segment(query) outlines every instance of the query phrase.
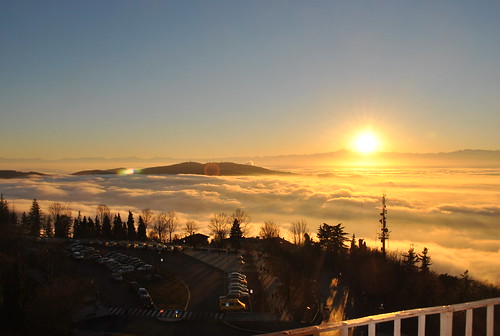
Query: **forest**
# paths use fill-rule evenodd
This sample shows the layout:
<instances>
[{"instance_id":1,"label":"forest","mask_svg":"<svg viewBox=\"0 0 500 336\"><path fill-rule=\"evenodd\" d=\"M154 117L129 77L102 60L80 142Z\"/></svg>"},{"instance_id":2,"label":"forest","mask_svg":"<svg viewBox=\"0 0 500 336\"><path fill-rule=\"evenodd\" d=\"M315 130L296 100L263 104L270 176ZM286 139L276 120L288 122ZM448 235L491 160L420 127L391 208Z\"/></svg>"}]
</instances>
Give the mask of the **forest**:
<instances>
[{"instance_id":1,"label":"forest","mask_svg":"<svg viewBox=\"0 0 500 336\"><path fill-rule=\"evenodd\" d=\"M312 238L305 221L299 220L290 225L291 241L284 240L279 226L271 221L265 222L261 227L257 238L259 251L266 260L267 271L278 277L281 283L279 291L295 320L311 323L318 323L332 318L348 319L387 312L423 307L452 304L500 296L500 289L494 285L475 280L467 269L458 276L437 273L431 269L432 259L431 252L425 246L419 253L412 245L406 253L396 252L383 253L378 249L371 248L353 233L349 233L342 223L334 225L323 223L316 230L316 240ZM28 300L21 279L27 279L29 242L45 238L72 238L87 239L172 242L180 237L181 230L187 236L194 235L200 229L197 222L188 219L182 228L175 210L154 215L150 209L144 209L137 218L137 226L133 214L129 211L127 221L122 220L120 214L112 215L108 206L101 204L96 207L96 216L92 218L78 214L73 217L69 206L53 202L45 213L35 199L28 213L17 214L2 195L0 203L0 228L2 232L0 245L1 287L2 291L1 310L5 320L17 321L28 314L33 314L36 300ZM210 220L209 226L213 238L210 245L221 248L248 249L247 238L250 217L244 210L236 209L233 214L215 213ZM58 267L54 257L40 257L42 273L48 283L54 278L60 280L56 275ZM318 310L320 301L325 301L324 288L334 283L336 288L331 288L323 316L311 316L311 308ZM74 301L82 296L84 287L73 286L66 287L68 293L74 291ZM68 316L67 329L72 324Z\"/></svg>"}]
</instances>

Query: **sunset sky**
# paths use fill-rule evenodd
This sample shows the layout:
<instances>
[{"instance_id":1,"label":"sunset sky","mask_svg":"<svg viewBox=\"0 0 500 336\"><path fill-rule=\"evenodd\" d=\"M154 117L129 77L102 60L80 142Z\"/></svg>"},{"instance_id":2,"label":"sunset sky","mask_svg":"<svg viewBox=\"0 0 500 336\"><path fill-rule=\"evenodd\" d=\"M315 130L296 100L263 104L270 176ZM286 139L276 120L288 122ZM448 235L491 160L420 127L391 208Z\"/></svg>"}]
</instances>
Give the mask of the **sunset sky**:
<instances>
[{"instance_id":1,"label":"sunset sky","mask_svg":"<svg viewBox=\"0 0 500 336\"><path fill-rule=\"evenodd\" d=\"M500 1L430 1L150 1L4 1L0 2L0 158L126 157L212 157L317 153L352 147L354 134L371 129L377 135L381 151L428 152L452 151L467 148L500 149Z\"/></svg>"}]
</instances>

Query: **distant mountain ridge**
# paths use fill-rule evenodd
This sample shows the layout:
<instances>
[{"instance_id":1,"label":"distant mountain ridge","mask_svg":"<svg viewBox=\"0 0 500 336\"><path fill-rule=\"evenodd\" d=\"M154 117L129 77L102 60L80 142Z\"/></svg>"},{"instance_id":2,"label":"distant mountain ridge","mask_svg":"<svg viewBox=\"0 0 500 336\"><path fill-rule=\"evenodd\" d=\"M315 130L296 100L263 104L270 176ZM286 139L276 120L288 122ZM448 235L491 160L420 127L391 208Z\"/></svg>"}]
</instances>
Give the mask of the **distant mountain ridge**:
<instances>
[{"instance_id":1,"label":"distant mountain ridge","mask_svg":"<svg viewBox=\"0 0 500 336\"><path fill-rule=\"evenodd\" d=\"M177 175L182 174L205 175L236 176L275 175L291 174L286 172L272 170L248 164L241 164L230 162L212 162L204 164L196 162L185 162L164 166L159 166L140 169L133 171L134 174L159 175ZM125 174L132 173L132 171L125 168L112 168L114 169L102 170L86 170L73 173L72 175L102 175Z\"/></svg>"},{"instance_id":2,"label":"distant mountain ridge","mask_svg":"<svg viewBox=\"0 0 500 336\"><path fill-rule=\"evenodd\" d=\"M0 170L0 178L4 179L23 178L34 176L45 176L48 174L45 174L37 172L24 172L13 170Z\"/></svg>"}]
</instances>

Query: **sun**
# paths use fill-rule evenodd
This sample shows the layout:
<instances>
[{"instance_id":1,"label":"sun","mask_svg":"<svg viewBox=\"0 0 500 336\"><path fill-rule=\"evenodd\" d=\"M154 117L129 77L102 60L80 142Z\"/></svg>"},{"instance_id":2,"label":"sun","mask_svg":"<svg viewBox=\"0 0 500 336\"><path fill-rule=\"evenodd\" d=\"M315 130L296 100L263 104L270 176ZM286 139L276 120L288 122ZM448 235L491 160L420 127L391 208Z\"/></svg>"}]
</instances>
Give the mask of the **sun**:
<instances>
[{"instance_id":1,"label":"sun","mask_svg":"<svg viewBox=\"0 0 500 336\"><path fill-rule=\"evenodd\" d=\"M379 142L377 136L370 131L365 131L363 132L358 134L355 139L354 142L354 149L358 152L367 154L375 152L379 147Z\"/></svg>"}]
</instances>

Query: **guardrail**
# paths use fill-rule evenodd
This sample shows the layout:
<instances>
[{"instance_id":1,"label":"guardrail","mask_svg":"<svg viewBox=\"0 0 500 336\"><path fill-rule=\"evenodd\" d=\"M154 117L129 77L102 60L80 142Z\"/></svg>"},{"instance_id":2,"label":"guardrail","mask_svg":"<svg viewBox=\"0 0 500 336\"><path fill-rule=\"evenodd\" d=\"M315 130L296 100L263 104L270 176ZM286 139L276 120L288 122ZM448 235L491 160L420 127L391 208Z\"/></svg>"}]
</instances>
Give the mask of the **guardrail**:
<instances>
[{"instance_id":1,"label":"guardrail","mask_svg":"<svg viewBox=\"0 0 500 336\"><path fill-rule=\"evenodd\" d=\"M486 308L486 336L494 336L494 309L495 305L500 305L500 298L495 298L483 300L453 305L441 306L409 310L371 316L355 319L338 322L329 323L297 329L289 330L266 334L268 336L277 336L292 335L290 336L320 335L327 332L340 331L340 336L348 336L350 330L357 327L368 326L368 336L376 336L376 325L380 323L393 321L393 336L401 336L401 320L411 318L418 318L418 336L426 336L426 316L440 314L440 336L452 336L453 312L466 311L465 332L465 336L472 336L473 316L473 309Z\"/></svg>"}]
</instances>

